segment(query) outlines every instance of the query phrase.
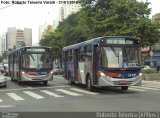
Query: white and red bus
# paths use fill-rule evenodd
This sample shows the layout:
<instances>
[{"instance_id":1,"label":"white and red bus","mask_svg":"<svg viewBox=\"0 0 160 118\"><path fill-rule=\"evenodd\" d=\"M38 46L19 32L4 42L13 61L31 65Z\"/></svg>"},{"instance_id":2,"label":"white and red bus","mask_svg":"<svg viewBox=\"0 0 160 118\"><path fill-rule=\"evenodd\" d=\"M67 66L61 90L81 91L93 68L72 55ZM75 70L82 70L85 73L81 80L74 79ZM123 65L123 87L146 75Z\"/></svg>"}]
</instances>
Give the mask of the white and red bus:
<instances>
[{"instance_id":1,"label":"white and red bus","mask_svg":"<svg viewBox=\"0 0 160 118\"><path fill-rule=\"evenodd\" d=\"M23 47L10 51L8 54L8 63L9 63L8 67L9 77L11 77L11 80L17 80L17 81L20 85L21 83L26 81L35 82L43 82L44 85L48 85L47 84L49 80L53 80L53 64L52 53L52 49L48 47L42 46L25 46L27 47Z\"/></svg>"},{"instance_id":2,"label":"white and red bus","mask_svg":"<svg viewBox=\"0 0 160 118\"><path fill-rule=\"evenodd\" d=\"M63 55L64 73L64 77L68 80L70 84L77 83L81 84L85 84L90 91L94 91L94 87L101 87L110 86L121 87L122 90L128 90L129 85L130 86L140 86L142 82L141 77L141 49L140 42L136 39L131 37L123 36L107 36L103 37L100 37L72 45L63 48Z\"/></svg>"}]
</instances>

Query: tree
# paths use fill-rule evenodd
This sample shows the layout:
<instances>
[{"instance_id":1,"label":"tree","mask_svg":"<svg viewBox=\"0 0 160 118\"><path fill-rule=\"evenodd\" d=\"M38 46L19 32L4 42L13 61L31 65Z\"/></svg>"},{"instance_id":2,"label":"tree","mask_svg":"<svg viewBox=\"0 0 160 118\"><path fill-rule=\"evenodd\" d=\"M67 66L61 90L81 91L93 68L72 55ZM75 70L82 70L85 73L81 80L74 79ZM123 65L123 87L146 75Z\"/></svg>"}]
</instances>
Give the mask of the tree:
<instances>
[{"instance_id":1,"label":"tree","mask_svg":"<svg viewBox=\"0 0 160 118\"><path fill-rule=\"evenodd\" d=\"M2 59L6 59L8 56L8 51L4 51L2 55Z\"/></svg>"},{"instance_id":2,"label":"tree","mask_svg":"<svg viewBox=\"0 0 160 118\"><path fill-rule=\"evenodd\" d=\"M58 60L62 61L62 49L64 45L64 42L63 44L64 41L63 42L61 37L60 39L60 35L59 32L51 32L47 34L40 40L40 45L45 46L51 47L53 50L52 54L53 54L54 59L60 59Z\"/></svg>"},{"instance_id":3,"label":"tree","mask_svg":"<svg viewBox=\"0 0 160 118\"><path fill-rule=\"evenodd\" d=\"M71 16L67 16L69 17L63 21L59 23L57 30L57 31L61 33L61 37L64 42L65 42L65 46L73 44L79 42L86 40L87 40L88 36L86 36L90 34L89 31L88 25L86 23L85 12L83 11L81 11L76 13L69 15Z\"/></svg>"},{"instance_id":4,"label":"tree","mask_svg":"<svg viewBox=\"0 0 160 118\"><path fill-rule=\"evenodd\" d=\"M150 20L149 17L151 9L147 6L151 3L147 2L139 2L136 0L87 0L80 0L83 8L86 12L87 16L87 23L92 31L94 37L98 36L109 35L124 35L136 37L141 39L142 43L142 46L148 45L152 45L159 40L158 24Z\"/></svg>"},{"instance_id":5,"label":"tree","mask_svg":"<svg viewBox=\"0 0 160 118\"><path fill-rule=\"evenodd\" d=\"M3 57L1 55L0 57L0 62L4 61L3 60Z\"/></svg>"}]
</instances>

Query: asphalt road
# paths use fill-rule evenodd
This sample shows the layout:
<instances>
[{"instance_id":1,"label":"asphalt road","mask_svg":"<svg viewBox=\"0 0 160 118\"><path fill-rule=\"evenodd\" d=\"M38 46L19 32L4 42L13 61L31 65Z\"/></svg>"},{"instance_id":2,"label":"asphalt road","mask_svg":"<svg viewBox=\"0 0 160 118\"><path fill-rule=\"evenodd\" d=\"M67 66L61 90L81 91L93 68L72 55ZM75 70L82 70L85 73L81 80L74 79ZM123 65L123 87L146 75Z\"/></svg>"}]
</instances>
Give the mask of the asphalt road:
<instances>
[{"instance_id":1,"label":"asphalt road","mask_svg":"<svg viewBox=\"0 0 160 118\"><path fill-rule=\"evenodd\" d=\"M95 92L91 92L87 91L85 87L81 85L68 85L68 81L67 81L60 75L55 75L53 81L49 82L47 86L43 86L42 83L24 83L23 85L19 85L15 82L12 82L9 78L7 88L0 88L0 111L5 112L26 112L23 114L25 117L28 112L32 112L33 117L35 112L40 114L39 117L47 113L39 113L42 112L71 112L149 112L153 111L157 112L160 111L160 82L152 81L143 81L143 85L140 87L130 87L128 91L123 91L119 88L107 88L99 89ZM49 114L52 116L54 114Z\"/></svg>"}]
</instances>

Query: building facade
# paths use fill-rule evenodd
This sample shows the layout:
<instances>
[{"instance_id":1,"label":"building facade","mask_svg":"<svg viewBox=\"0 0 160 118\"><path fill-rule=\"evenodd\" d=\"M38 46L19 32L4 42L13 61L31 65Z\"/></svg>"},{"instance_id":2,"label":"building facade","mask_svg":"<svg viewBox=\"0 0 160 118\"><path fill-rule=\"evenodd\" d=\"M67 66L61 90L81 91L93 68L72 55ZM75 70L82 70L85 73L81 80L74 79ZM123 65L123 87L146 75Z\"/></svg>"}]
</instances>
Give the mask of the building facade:
<instances>
[{"instance_id":1,"label":"building facade","mask_svg":"<svg viewBox=\"0 0 160 118\"><path fill-rule=\"evenodd\" d=\"M0 39L1 40L0 43L0 49L1 47L0 53L2 56L3 52L10 50L8 49L18 48L24 46L32 46L32 29L28 28L24 28L23 30L21 29L16 29L16 27L10 27L6 30L8 31L2 35Z\"/></svg>"},{"instance_id":2,"label":"building facade","mask_svg":"<svg viewBox=\"0 0 160 118\"><path fill-rule=\"evenodd\" d=\"M55 32L54 31L53 25L49 25L45 26L40 26L39 29L39 42L43 37L44 36L49 33L51 32Z\"/></svg>"},{"instance_id":3,"label":"building facade","mask_svg":"<svg viewBox=\"0 0 160 118\"><path fill-rule=\"evenodd\" d=\"M60 7L59 21L62 21L68 17L69 15L78 11L81 9L81 5L77 3L78 4L63 4L61 8Z\"/></svg>"},{"instance_id":4,"label":"building facade","mask_svg":"<svg viewBox=\"0 0 160 118\"><path fill-rule=\"evenodd\" d=\"M7 46L7 39L6 41L7 37L7 33L3 33L1 37L0 38L0 54L1 56L4 52L5 50L6 52Z\"/></svg>"},{"instance_id":5,"label":"building facade","mask_svg":"<svg viewBox=\"0 0 160 118\"><path fill-rule=\"evenodd\" d=\"M32 46L32 29L28 28L24 28L23 30L21 29L16 29L16 27L12 27L14 28L8 28L7 36L6 41L7 39L7 45L8 43L7 49L20 48L18 47L25 46Z\"/></svg>"}]
</instances>

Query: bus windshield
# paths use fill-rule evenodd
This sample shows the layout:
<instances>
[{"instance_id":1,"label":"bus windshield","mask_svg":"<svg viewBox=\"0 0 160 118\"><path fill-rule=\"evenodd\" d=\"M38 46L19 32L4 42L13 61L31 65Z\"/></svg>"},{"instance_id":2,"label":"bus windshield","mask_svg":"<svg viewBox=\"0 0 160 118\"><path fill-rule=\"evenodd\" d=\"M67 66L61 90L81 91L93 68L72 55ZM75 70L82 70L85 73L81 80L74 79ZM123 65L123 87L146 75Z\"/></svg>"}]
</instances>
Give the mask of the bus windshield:
<instances>
[{"instance_id":1,"label":"bus windshield","mask_svg":"<svg viewBox=\"0 0 160 118\"><path fill-rule=\"evenodd\" d=\"M23 54L22 62L23 64L23 68L30 68L41 69L45 69L52 68L52 63L51 56L49 54L43 53L25 53L27 54Z\"/></svg>"},{"instance_id":2,"label":"bus windshield","mask_svg":"<svg viewBox=\"0 0 160 118\"><path fill-rule=\"evenodd\" d=\"M100 61L100 65L104 67L113 68L129 68L140 67L139 60L139 50L138 48L128 47L102 47L101 52Z\"/></svg>"}]
</instances>

